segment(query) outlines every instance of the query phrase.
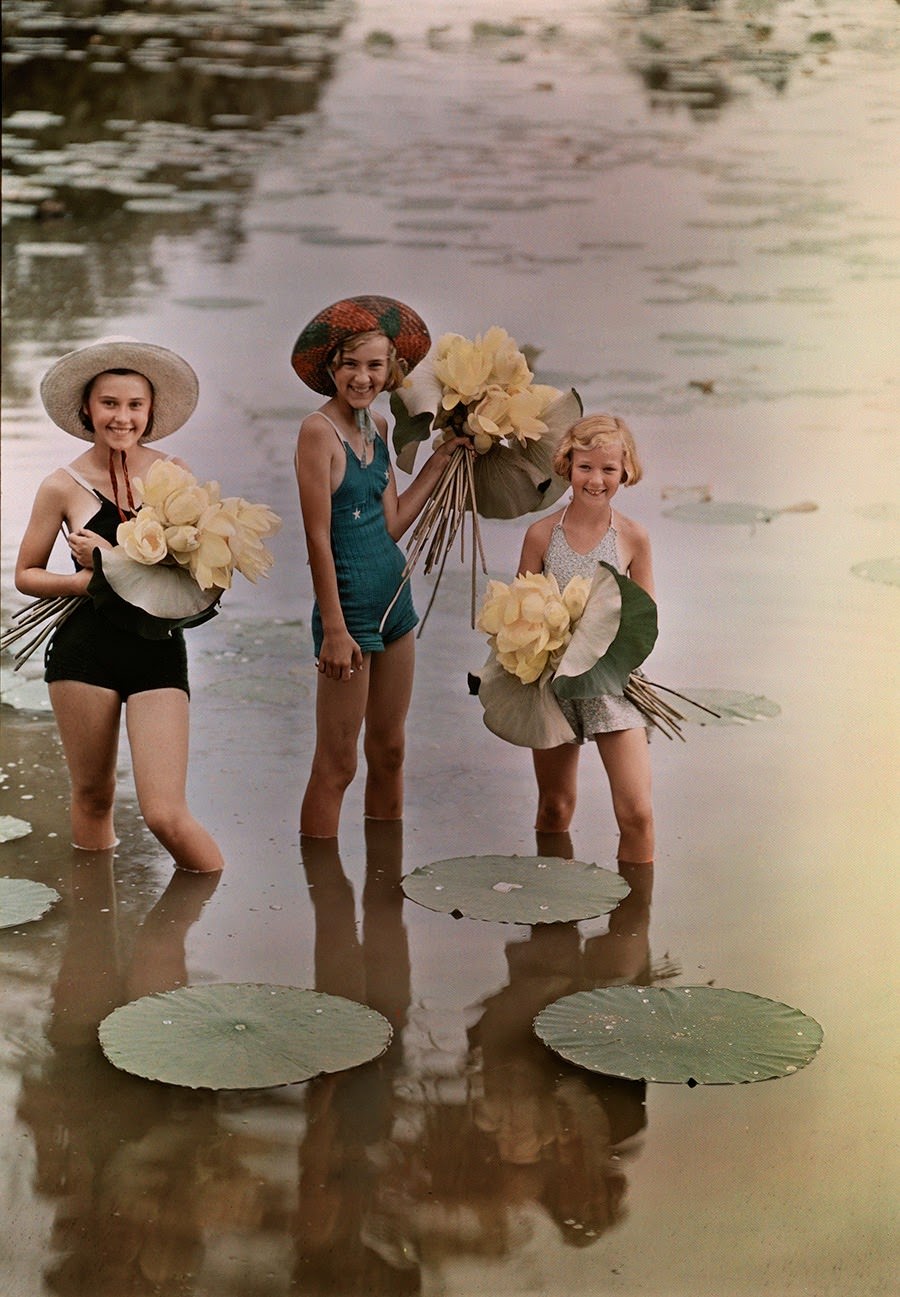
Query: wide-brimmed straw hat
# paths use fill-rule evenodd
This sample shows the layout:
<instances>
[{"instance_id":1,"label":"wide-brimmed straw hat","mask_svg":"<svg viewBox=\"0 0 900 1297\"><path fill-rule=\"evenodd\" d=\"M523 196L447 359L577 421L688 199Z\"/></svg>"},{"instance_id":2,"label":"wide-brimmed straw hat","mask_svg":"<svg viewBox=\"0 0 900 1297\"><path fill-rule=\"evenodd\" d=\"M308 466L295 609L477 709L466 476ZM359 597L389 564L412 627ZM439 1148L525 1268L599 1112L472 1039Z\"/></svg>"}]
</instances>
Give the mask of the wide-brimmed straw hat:
<instances>
[{"instance_id":1,"label":"wide-brimmed straw hat","mask_svg":"<svg viewBox=\"0 0 900 1297\"><path fill-rule=\"evenodd\" d=\"M117 369L127 369L145 376L153 386L152 427L143 442L157 440L174 432L183 425L194 411L199 397L199 384L195 372L185 360L169 349L132 338L109 336L65 354L47 371L40 385L40 395L49 417L64 431L83 440L93 441L93 434L84 424L81 417L84 389L91 379L102 373Z\"/></svg>"},{"instance_id":2,"label":"wide-brimmed straw hat","mask_svg":"<svg viewBox=\"0 0 900 1297\"><path fill-rule=\"evenodd\" d=\"M328 360L341 342L357 334L372 331L381 332L392 341L398 357L410 371L426 355L431 340L425 323L412 308L393 298L369 295L343 299L321 310L302 330L292 351L292 366L303 382L320 394L334 395L335 387L327 366Z\"/></svg>"}]
</instances>

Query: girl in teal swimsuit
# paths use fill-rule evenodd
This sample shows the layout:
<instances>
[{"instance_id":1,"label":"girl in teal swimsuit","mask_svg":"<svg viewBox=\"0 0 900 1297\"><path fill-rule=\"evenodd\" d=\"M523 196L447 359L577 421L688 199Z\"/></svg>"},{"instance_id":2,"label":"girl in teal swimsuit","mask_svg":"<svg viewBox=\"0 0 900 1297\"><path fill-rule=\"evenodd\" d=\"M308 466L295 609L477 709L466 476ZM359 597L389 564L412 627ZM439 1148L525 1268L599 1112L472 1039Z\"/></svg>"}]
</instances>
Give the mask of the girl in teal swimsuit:
<instances>
[{"instance_id":1,"label":"girl in teal swimsuit","mask_svg":"<svg viewBox=\"0 0 900 1297\"><path fill-rule=\"evenodd\" d=\"M413 626L418 622L407 586L382 627L383 616L399 587L405 558L397 543L424 507L456 442L447 442L434 452L410 486L398 495L386 443L386 421L369 409L379 393L397 388L431 343L425 325L414 311L393 299L372 296L346 299L322 310L303 330L293 350L292 365L305 384L330 399L300 424L295 461L302 515L316 600L312 621L317 670L316 743L311 772L301 807L301 834L322 838L336 837L343 796L356 771L358 738L363 725L366 763L365 815L378 820L402 819L405 722L411 696L414 664Z\"/></svg>"},{"instance_id":2,"label":"girl in teal swimsuit","mask_svg":"<svg viewBox=\"0 0 900 1297\"><path fill-rule=\"evenodd\" d=\"M220 871L224 863L217 844L189 811L185 794L188 746L188 687L185 649L180 633L153 642L114 626L87 600L55 632L47 656L46 679L71 779L71 817L73 845L90 851L105 850L116 844L113 815L120 716L124 704L136 791L144 821L172 856L177 867L196 872ZM59 428L91 444L83 454L42 481L18 555L15 580L19 591L35 597L85 595L92 573L94 550L113 547L118 525L141 506L132 479L146 474L155 460L168 458L146 444L176 431L191 415L198 397L196 374L183 359L167 349L125 338L108 338L66 354L47 372L40 390L46 410ZM59 531L65 531L76 571L61 575L47 567Z\"/></svg>"}]
</instances>

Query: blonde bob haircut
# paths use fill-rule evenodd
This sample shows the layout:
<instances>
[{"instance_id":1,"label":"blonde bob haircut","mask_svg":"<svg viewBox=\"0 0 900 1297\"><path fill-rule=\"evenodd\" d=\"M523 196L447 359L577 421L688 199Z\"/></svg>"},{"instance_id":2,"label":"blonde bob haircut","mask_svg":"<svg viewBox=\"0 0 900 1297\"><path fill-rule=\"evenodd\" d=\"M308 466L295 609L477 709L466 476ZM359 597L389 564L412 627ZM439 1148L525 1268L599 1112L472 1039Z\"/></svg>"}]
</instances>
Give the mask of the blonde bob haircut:
<instances>
[{"instance_id":1,"label":"blonde bob haircut","mask_svg":"<svg viewBox=\"0 0 900 1297\"><path fill-rule=\"evenodd\" d=\"M573 456L577 450L592 451L614 445L621 445L623 453L623 466L622 485L630 486L641 480L643 472L632 433L623 419L610 415L600 414L586 416L575 422L562 437L554 453L553 468L558 475L570 480Z\"/></svg>"},{"instance_id":2,"label":"blonde bob haircut","mask_svg":"<svg viewBox=\"0 0 900 1297\"><path fill-rule=\"evenodd\" d=\"M383 337L388 342L387 375L383 391L393 391L403 383L407 373L407 365L397 354L394 344L387 335L378 330L368 330L344 338L329 356L327 363L327 370L333 381L333 372L342 362L345 356L352 353L367 342Z\"/></svg>"}]
</instances>

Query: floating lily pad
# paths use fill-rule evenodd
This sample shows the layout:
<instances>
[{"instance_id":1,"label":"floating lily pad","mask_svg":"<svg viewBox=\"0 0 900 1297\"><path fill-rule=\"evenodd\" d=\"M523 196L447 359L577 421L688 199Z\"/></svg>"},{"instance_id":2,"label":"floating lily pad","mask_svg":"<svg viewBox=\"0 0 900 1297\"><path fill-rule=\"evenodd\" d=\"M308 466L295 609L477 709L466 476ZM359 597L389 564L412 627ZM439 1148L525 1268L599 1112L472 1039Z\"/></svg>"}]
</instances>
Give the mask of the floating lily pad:
<instances>
[{"instance_id":1,"label":"floating lily pad","mask_svg":"<svg viewBox=\"0 0 900 1297\"><path fill-rule=\"evenodd\" d=\"M737 502L695 501L677 505L663 511L664 516L687 523L702 523L716 525L731 525L754 526L759 523L769 523L778 514L779 510L757 505Z\"/></svg>"},{"instance_id":2,"label":"floating lily pad","mask_svg":"<svg viewBox=\"0 0 900 1297\"><path fill-rule=\"evenodd\" d=\"M420 867L404 877L401 887L409 898L427 908L460 917L511 923L534 924L586 919L611 912L631 889L621 875L594 864L554 857L501 856L497 855L445 859Z\"/></svg>"},{"instance_id":3,"label":"floating lily pad","mask_svg":"<svg viewBox=\"0 0 900 1297\"><path fill-rule=\"evenodd\" d=\"M0 928L10 928L39 919L61 898L55 889L33 880L14 878L0 878ZM7 820L13 817L2 817Z\"/></svg>"},{"instance_id":4,"label":"floating lily pad","mask_svg":"<svg viewBox=\"0 0 900 1297\"><path fill-rule=\"evenodd\" d=\"M775 718L782 713L779 705L763 696L734 690L685 686L679 690L679 696L672 700L672 704L682 715L684 720L702 725L725 725L742 724L758 720ZM696 702L699 706L691 706L692 702Z\"/></svg>"},{"instance_id":5,"label":"floating lily pad","mask_svg":"<svg viewBox=\"0 0 900 1297\"><path fill-rule=\"evenodd\" d=\"M890 557L865 561L854 565L851 570L853 574L868 580L891 585L900 585L900 557Z\"/></svg>"},{"instance_id":6,"label":"floating lily pad","mask_svg":"<svg viewBox=\"0 0 900 1297\"><path fill-rule=\"evenodd\" d=\"M375 1010L344 998L295 987L247 983L196 986L150 995L118 1008L99 1024L99 1040L104 1053L113 1065L138 1076L195 1089L251 1089L287 1085L363 1064L383 1054L393 1034L389 1022Z\"/></svg>"},{"instance_id":7,"label":"floating lily pad","mask_svg":"<svg viewBox=\"0 0 900 1297\"><path fill-rule=\"evenodd\" d=\"M32 825L26 821L10 815L0 815L0 843L6 843L26 836L32 832Z\"/></svg>"},{"instance_id":8,"label":"floating lily pad","mask_svg":"<svg viewBox=\"0 0 900 1297\"><path fill-rule=\"evenodd\" d=\"M16 675L13 670L3 667L0 671L0 701L5 705L17 710L35 712L48 712L51 706L46 683L41 679L24 679Z\"/></svg>"},{"instance_id":9,"label":"floating lily pad","mask_svg":"<svg viewBox=\"0 0 900 1297\"><path fill-rule=\"evenodd\" d=\"M787 1005L743 992L705 986L655 988L620 986L578 992L552 1003L535 1018L534 1029L542 1041L570 1062L595 1072L638 1080L690 1084L730 1084L770 1079L792 1074L813 1060L824 1034L819 1023Z\"/></svg>"}]
</instances>

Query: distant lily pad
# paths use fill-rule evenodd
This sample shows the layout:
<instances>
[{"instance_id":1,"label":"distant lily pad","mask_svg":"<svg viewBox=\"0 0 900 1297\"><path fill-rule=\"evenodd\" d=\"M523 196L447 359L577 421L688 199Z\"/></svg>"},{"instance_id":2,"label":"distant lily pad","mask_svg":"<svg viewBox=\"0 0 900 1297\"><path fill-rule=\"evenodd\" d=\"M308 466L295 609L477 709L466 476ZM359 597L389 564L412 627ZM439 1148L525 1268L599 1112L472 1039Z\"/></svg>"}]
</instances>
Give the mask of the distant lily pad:
<instances>
[{"instance_id":1,"label":"distant lily pad","mask_svg":"<svg viewBox=\"0 0 900 1297\"><path fill-rule=\"evenodd\" d=\"M631 889L619 874L594 864L554 857L501 856L496 855L445 859L420 867L404 877L402 887L408 897L422 906L453 916L510 923L532 924L579 920L610 913Z\"/></svg>"},{"instance_id":2,"label":"distant lily pad","mask_svg":"<svg viewBox=\"0 0 900 1297\"><path fill-rule=\"evenodd\" d=\"M663 511L664 516L688 523L700 523L716 525L731 525L754 526L760 523L767 523L777 516L779 510L749 503L709 501L695 501L676 505Z\"/></svg>"},{"instance_id":3,"label":"distant lily pad","mask_svg":"<svg viewBox=\"0 0 900 1297\"><path fill-rule=\"evenodd\" d=\"M5 705L17 710L34 712L49 711L51 707L47 685L42 679L29 679L20 677L11 669L2 666L0 670L0 701Z\"/></svg>"},{"instance_id":4,"label":"distant lily pad","mask_svg":"<svg viewBox=\"0 0 900 1297\"><path fill-rule=\"evenodd\" d=\"M230 297L195 297L175 300L177 305L199 310L227 310L248 308L261 305L261 301L257 299Z\"/></svg>"},{"instance_id":5,"label":"distant lily pad","mask_svg":"<svg viewBox=\"0 0 900 1297\"><path fill-rule=\"evenodd\" d=\"M6 843L27 836L32 832L32 826L29 822L10 815L0 815L0 843Z\"/></svg>"},{"instance_id":6,"label":"distant lily pad","mask_svg":"<svg viewBox=\"0 0 900 1297\"><path fill-rule=\"evenodd\" d=\"M251 1089L287 1085L363 1064L383 1054L391 1040L392 1027L376 1010L344 998L295 987L247 983L194 986L146 996L113 1011L100 1024L98 1032L103 1053L115 1067L145 1078L196 1089Z\"/></svg>"},{"instance_id":7,"label":"distant lily pad","mask_svg":"<svg viewBox=\"0 0 900 1297\"><path fill-rule=\"evenodd\" d=\"M14 878L0 878L0 928L10 928L39 919L61 898L55 889L33 880Z\"/></svg>"},{"instance_id":8,"label":"distant lily pad","mask_svg":"<svg viewBox=\"0 0 900 1297\"><path fill-rule=\"evenodd\" d=\"M729 1084L758 1081L792 1074L813 1060L824 1035L819 1024L791 1006L743 992L705 986L656 988L621 986L578 992L552 1003L535 1018L534 1028L541 1041L569 1061L594 1072L638 1080L690 1084Z\"/></svg>"},{"instance_id":9,"label":"distant lily pad","mask_svg":"<svg viewBox=\"0 0 900 1297\"><path fill-rule=\"evenodd\" d=\"M679 690L680 696L669 700L686 721L702 725L730 725L777 717L782 713L779 705L763 696L734 690L686 686ZM691 706L692 701L700 705Z\"/></svg>"},{"instance_id":10,"label":"distant lily pad","mask_svg":"<svg viewBox=\"0 0 900 1297\"><path fill-rule=\"evenodd\" d=\"M900 557L888 557L879 559L864 561L854 565L851 570L853 574L868 580L891 585L900 585Z\"/></svg>"}]
</instances>

